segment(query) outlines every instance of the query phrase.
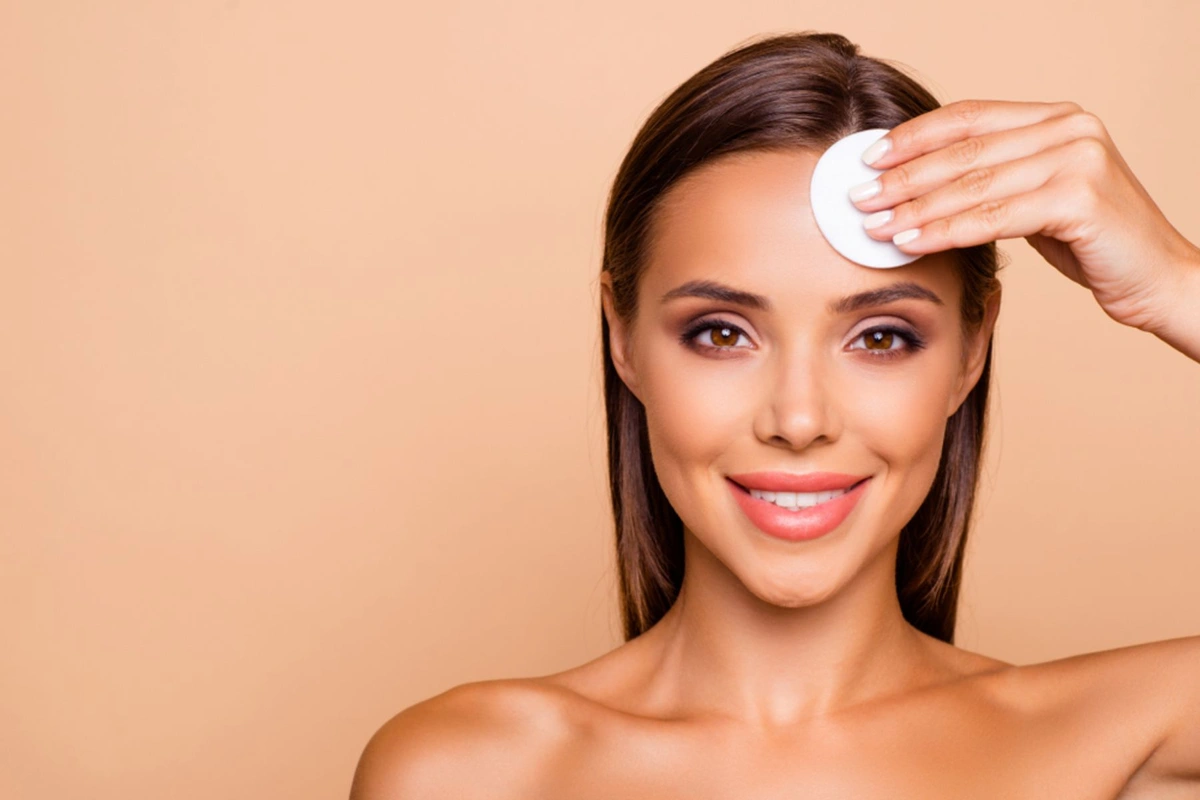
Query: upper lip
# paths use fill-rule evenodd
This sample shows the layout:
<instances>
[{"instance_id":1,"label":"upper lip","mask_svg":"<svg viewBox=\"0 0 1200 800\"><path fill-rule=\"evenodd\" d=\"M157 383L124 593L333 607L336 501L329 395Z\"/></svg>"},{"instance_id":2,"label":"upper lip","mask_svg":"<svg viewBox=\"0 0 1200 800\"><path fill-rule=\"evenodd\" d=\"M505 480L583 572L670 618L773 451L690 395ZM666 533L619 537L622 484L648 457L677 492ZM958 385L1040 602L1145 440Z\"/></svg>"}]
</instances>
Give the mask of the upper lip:
<instances>
[{"instance_id":1,"label":"upper lip","mask_svg":"<svg viewBox=\"0 0 1200 800\"><path fill-rule=\"evenodd\" d=\"M817 492L833 490L847 489L870 477L850 474L829 472L792 473L780 471L764 471L733 474L726 476L744 488L775 492Z\"/></svg>"}]
</instances>

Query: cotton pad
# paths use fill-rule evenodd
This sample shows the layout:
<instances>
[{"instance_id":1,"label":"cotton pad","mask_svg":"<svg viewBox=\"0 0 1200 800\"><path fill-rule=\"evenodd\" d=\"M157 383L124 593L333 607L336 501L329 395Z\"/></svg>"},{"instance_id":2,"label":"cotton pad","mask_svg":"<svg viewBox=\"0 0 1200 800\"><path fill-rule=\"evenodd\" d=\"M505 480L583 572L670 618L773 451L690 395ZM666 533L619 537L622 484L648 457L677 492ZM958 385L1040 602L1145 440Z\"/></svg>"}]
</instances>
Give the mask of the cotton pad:
<instances>
[{"instance_id":1,"label":"cotton pad","mask_svg":"<svg viewBox=\"0 0 1200 800\"><path fill-rule=\"evenodd\" d=\"M816 164L811 178L810 199L813 214L821 233L837 251L850 260L864 266L874 268L891 268L910 263L922 255L903 252L889 240L880 241L870 237L862 224L868 213L861 211L849 200L848 191L852 186L871 180L883 172L864 163L861 156L869 146L888 133L890 129L868 129L851 134L837 141L823 153Z\"/></svg>"}]
</instances>

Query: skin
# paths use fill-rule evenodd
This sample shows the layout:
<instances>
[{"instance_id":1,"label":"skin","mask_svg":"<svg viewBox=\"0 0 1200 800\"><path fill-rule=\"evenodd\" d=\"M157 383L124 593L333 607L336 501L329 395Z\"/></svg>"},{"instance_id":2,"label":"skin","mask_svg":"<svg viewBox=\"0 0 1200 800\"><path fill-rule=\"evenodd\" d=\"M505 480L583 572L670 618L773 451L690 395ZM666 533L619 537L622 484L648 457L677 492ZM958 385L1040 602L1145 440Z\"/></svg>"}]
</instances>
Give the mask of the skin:
<instances>
[{"instance_id":1,"label":"skin","mask_svg":"<svg viewBox=\"0 0 1200 800\"><path fill-rule=\"evenodd\" d=\"M898 533L928 491L936 470L945 422L977 382L1001 297L990 298L983 326L965 336L959 325L961 284L944 247L1000 238L999 224L1030 237L1049 262L1092 291L1113 319L1150 330L1176 348L1200 359L1200 334L1180 310L1200 308L1200 250L1168 238L1146 206L1131 209L1113 170L1098 195L1122 200L1126 223L1144 213L1142 239L1170 251L1170 264L1122 259L1140 240L1089 233L1058 246L1030 188L1015 188L1026 212L1024 234L1014 213L995 213L1002 200L981 198L980 181L959 181L969 166L948 169L947 143L976 134L950 106L893 130L896 144L885 164L909 164L901 181L883 174L884 191L861 209L895 208L896 217L877 238L921 224L923 257L895 269L872 270L847 261L820 236L808 205L807 188L818 154L805 151L736 154L706 164L670 189L641 284L637 317L626 324L613 313L609 277L600 281L615 367L646 408L654 463L664 490L684 522L686 575L678 602L651 630L584 665L540 677L467 683L404 710L374 734L356 771L351 800L441 797L880 798L1184 798L1200 794L1200 636L1163 641L1019 667L927 637L903 620L893 584ZM735 504L724 474L772 469L796 472L827 470L872 476L856 508L835 531L808 542L783 542L756 529ZM831 300L909 280L936 293L942 303L910 298L836 314ZM662 302L668 290L701 278L765 296L769 310L690 296ZM919 334L920 349L896 333L877 342L862 334L882 326ZM995 113L1048 113L1047 104L1013 104ZM698 333L685 344L680 337L694 322L722 321ZM992 129L1032 136L1010 116ZM1092 165L1087 180L1104 182Z\"/></svg>"}]
</instances>

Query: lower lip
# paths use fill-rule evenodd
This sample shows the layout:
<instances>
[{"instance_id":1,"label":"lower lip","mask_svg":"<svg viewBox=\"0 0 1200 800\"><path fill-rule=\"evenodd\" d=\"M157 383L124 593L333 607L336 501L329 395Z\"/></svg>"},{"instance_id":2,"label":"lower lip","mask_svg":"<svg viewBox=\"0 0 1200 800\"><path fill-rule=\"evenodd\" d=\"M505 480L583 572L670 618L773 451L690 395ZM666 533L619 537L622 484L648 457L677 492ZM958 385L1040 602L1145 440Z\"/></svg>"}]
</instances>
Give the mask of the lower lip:
<instances>
[{"instance_id":1,"label":"lower lip","mask_svg":"<svg viewBox=\"0 0 1200 800\"><path fill-rule=\"evenodd\" d=\"M745 489L732 481L727 480L737 502L747 517L763 532L775 537L792 541L801 541L817 538L835 529L853 510L869 482L869 478L862 481L850 491L817 505L793 511L754 497Z\"/></svg>"}]
</instances>

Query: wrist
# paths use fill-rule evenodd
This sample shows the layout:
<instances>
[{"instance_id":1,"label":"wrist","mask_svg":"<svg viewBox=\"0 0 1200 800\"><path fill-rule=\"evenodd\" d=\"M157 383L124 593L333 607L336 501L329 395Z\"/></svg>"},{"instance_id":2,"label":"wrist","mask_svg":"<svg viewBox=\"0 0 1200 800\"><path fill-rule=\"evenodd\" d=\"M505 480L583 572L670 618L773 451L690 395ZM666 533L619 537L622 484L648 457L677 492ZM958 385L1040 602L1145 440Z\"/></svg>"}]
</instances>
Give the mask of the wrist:
<instances>
[{"instance_id":1,"label":"wrist","mask_svg":"<svg viewBox=\"0 0 1200 800\"><path fill-rule=\"evenodd\" d=\"M1174 277L1166 297L1164 311L1146 330L1196 361L1200 361L1200 249L1187 242L1185 252L1180 256L1171 272Z\"/></svg>"}]
</instances>

